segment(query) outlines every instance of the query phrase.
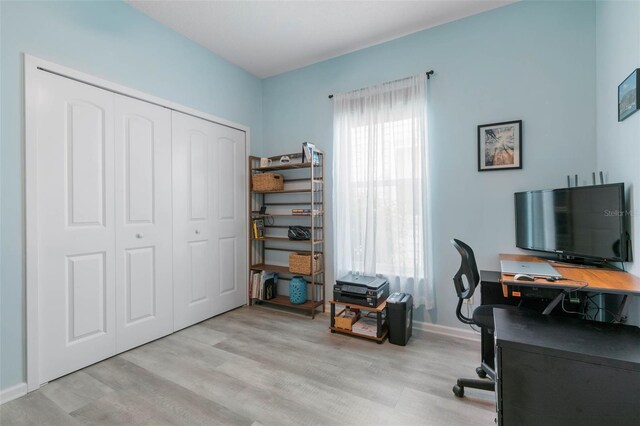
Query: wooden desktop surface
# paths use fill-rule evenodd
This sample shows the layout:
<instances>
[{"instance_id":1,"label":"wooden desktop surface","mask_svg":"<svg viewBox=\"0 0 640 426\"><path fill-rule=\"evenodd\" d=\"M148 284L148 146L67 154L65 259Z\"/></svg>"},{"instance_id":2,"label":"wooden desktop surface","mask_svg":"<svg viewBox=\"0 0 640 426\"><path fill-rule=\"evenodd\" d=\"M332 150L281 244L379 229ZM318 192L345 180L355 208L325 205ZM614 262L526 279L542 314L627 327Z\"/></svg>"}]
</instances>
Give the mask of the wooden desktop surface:
<instances>
[{"instance_id":1,"label":"wooden desktop surface","mask_svg":"<svg viewBox=\"0 0 640 426\"><path fill-rule=\"evenodd\" d=\"M633 294L640 295L640 278L626 272L598 268L565 266L557 263L550 263L563 277L570 280L559 280L554 282L550 282L543 278L536 278L534 282L520 281L516 281L513 275L508 275L502 274L501 279L503 287L506 292L505 284L510 284L565 289L578 289L588 284L583 290L593 292L625 294ZM504 260L530 262L545 262L547 261L537 256L514 254L500 254L500 260Z\"/></svg>"}]
</instances>

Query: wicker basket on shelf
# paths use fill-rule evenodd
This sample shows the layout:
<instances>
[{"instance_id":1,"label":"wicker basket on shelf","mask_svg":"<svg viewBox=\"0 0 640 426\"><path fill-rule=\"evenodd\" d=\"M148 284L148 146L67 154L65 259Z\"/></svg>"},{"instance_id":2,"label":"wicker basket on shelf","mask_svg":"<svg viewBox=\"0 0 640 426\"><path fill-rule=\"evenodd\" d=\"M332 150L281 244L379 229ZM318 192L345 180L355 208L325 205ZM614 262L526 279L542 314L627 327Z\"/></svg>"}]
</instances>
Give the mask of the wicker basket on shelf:
<instances>
[{"instance_id":1,"label":"wicker basket on shelf","mask_svg":"<svg viewBox=\"0 0 640 426\"><path fill-rule=\"evenodd\" d=\"M252 175L252 183L253 191L258 192L262 192L279 191L283 190L284 186L284 179L282 175L273 173L260 173Z\"/></svg>"},{"instance_id":2,"label":"wicker basket on shelf","mask_svg":"<svg viewBox=\"0 0 640 426\"><path fill-rule=\"evenodd\" d=\"M312 268L312 258L311 253L301 253L295 252L289 254L289 271L293 273L305 275L311 275L313 270L313 273L320 271L322 268L322 254L318 253L314 255L313 264L313 269Z\"/></svg>"}]
</instances>

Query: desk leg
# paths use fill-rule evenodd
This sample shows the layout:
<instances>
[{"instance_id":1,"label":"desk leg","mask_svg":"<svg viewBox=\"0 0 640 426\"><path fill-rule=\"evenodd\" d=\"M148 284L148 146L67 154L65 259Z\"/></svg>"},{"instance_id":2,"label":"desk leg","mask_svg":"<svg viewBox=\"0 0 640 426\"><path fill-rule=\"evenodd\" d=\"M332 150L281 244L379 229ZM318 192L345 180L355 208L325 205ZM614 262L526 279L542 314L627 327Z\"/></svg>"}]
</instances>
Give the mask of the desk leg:
<instances>
[{"instance_id":1,"label":"desk leg","mask_svg":"<svg viewBox=\"0 0 640 426\"><path fill-rule=\"evenodd\" d=\"M562 300L564 296L564 291L561 291L547 306L543 311L542 314L545 315L549 315L553 310Z\"/></svg>"},{"instance_id":2,"label":"desk leg","mask_svg":"<svg viewBox=\"0 0 640 426\"><path fill-rule=\"evenodd\" d=\"M622 301L620 305L617 314L616 312L615 321L616 323L620 322L625 315L628 299L628 295L623 295Z\"/></svg>"},{"instance_id":3,"label":"desk leg","mask_svg":"<svg viewBox=\"0 0 640 426\"><path fill-rule=\"evenodd\" d=\"M376 321L377 319L377 326L376 335L379 339L382 335L382 331L381 329L382 323L382 312L380 311L381 312L377 312Z\"/></svg>"}]
</instances>

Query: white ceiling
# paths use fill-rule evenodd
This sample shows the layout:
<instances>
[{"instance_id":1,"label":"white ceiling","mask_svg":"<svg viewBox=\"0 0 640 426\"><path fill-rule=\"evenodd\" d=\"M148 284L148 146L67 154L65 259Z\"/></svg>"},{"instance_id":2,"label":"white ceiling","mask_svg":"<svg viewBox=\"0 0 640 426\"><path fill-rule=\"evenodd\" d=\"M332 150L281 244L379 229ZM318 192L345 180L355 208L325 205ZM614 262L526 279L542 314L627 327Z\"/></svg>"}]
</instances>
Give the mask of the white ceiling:
<instances>
[{"instance_id":1,"label":"white ceiling","mask_svg":"<svg viewBox=\"0 0 640 426\"><path fill-rule=\"evenodd\" d=\"M384 1L254 1L126 0L129 4L163 24L184 35L231 62L262 78L271 76L318 62L438 25L508 4L514 0Z\"/></svg>"}]
</instances>

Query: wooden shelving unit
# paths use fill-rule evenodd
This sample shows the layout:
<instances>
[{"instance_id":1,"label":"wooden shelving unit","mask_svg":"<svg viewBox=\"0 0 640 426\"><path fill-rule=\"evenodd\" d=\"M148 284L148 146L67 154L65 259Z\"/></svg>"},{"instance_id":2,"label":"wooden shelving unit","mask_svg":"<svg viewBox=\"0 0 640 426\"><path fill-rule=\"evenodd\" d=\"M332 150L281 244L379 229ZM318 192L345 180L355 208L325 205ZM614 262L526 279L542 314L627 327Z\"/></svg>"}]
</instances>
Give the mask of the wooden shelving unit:
<instances>
[{"instance_id":1,"label":"wooden shelving unit","mask_svg":"<svg viewBox=\"0 0 640 426\"><path fill-rule=\"evenodd\" d=\"M249 176L265 172L273 172L283 175L285 187L279 191L253 191L251 181L249 183L249 278L254 271L268 271L278 273L278 281L289 281L295 274L291 273L281 252L294 252L309 253L313 256L324 251L324 152L313 148L312 158L318 157L317 165L310 162L302 163L302 153L285 154L292 160L289 164L274 164L268 167L260 167L260 157L250 156L248 162ZM303 304L293 305L288 296L278 295L273 299L254 301L263 304L281 306L308 312L313 319L320 307L325 312L325 259L323 259L322 267L319 271L304 277L308 284L307 301ZM299 241L289 239L286 235L289 225L309 226L311 233L311 240ZM253 223L254 219L265 219L265 236L261 238L253 238ZM292 214L292 208L309 208L312 214ZM282 155L269 157L274 163L278 163ZM259 214L262 206L268 207L266 214ZM270 258L280 256L280 261L275 262ZM253 304L254 300L249 293L249 304ZM249 292L253 286L249 283Z\"/></svg>"}]
</instances>

